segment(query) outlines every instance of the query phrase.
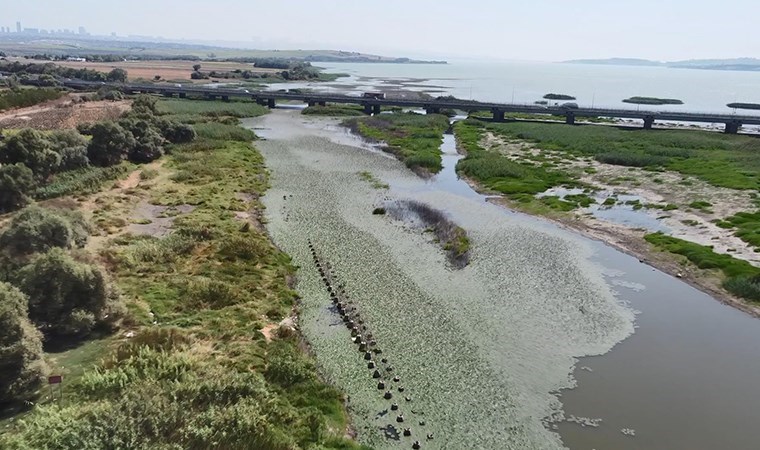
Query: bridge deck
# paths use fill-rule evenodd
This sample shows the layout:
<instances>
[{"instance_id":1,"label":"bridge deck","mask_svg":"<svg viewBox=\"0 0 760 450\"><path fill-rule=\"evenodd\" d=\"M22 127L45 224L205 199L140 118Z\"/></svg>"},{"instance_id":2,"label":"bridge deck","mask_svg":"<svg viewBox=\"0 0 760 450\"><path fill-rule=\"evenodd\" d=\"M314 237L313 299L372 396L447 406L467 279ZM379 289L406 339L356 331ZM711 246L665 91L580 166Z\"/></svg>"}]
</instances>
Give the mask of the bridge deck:
<instances>
[{"instance_id":1,"label":"bridge deck","mask_svg":"<svg viewBox=\"0 0 760 450\"><path fill-rule=\"evenodd\" d=\"M482 102L464 100L386 99L367 98L346 95L311 93L297 93L266 91L249 91L234 89L193 86L181 86L142 84L128 84L89 82L78 80L65 80L62 85L74 88L88 88L108 86L127 91L153 93L168 95L194 95L210 97L237 98L244 98L269 102L277 100L296 101L308 103L326 103L359 104L369 107L391 106L431 110L452 109L470 112L475 111L491 111L496 115L500 113L515 113L546 114L581 117L606 117L650 120L663 120L706 123L721 123L739 125L745 124L760 125L760 116L666 111L649 111L625 109L585 108L570 109L559 106L528 105Z\"/></svg>"}]
</instances>

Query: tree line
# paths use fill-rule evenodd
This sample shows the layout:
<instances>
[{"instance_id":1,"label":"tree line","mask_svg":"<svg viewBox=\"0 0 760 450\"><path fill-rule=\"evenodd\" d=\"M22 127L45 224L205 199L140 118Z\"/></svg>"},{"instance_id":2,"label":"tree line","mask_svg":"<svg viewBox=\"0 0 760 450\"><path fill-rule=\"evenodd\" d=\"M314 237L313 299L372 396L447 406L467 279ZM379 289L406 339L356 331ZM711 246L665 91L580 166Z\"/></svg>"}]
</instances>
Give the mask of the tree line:
<instances>
[{"instance_id":1,"label":"tree line","mask_svg":"<svg viewBox=\"0 0 760 450\"><path fill-rule=\"evenodd\" d=\"M79 126L77 131L67 130L44 133L31 129L24 129L0 141L0 212L6 212L21 208L30 202L35 190L53 180L56 174L93 166L106 167L118 164L124 160L140 163L149 162L163 156L165 143L180 143L193 141L196 135L192 126L165 119L157 113L155 99L149 96L140 96L133 103L132 110L118 121L105 121Z\"/></svg>"}]
</instances>

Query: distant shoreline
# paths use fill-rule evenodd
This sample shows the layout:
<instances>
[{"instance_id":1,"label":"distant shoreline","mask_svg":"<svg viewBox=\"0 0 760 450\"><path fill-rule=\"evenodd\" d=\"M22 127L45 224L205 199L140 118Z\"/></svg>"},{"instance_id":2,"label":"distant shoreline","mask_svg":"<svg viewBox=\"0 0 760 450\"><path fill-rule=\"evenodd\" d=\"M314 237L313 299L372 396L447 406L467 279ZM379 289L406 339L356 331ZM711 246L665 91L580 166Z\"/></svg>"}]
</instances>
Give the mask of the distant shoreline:
<instances>
[{"instance_id":1,"label":"distant shoreline","mask_svg":"<svg viewBox=\"0 0 760 450\"><path fill-rule=\"evenodd\" d=\"M631 58L609 58L607 59L581 59L562 61L560 63L565 64L606 65L625 66L648 67L657 67L685 69L736 71L760 72L760 59L752 58L721 59L711 60L692 60L665 62Z\"/></svg>"}]
</instances>

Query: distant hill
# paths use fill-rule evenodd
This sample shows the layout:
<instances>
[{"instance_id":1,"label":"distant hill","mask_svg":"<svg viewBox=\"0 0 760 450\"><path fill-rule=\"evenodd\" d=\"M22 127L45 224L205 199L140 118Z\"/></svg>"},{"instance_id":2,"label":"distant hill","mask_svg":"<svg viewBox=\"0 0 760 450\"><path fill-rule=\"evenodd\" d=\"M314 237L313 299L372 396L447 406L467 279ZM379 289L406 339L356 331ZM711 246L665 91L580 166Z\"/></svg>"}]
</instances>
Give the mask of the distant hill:
<instances>
[{"instance_id":1,"label":"distant hill","mask_svg":"<svg viewBox=\"0 0 760 450\"><path fill-rule=\"evenodd\" d=\"M81 36L31 36L27 34L3 33L0 37L0 50L9 55L20 56L46 55L59 56L119 55L126 58L133 57L146 58L219 59L279 58L312 62L346 62L412 64L446 64L446 61L435 61L417 60L404 57L392 57L336 50L263 50L197 43L179 42L157 38L133 36L129 37Z\"/></svg>"},{"instance_id":2,"label":"distant hill","mask_svg":"<svg viewBox=\"0 0 760 450\"><path fill-rule=\"evenodd\" d=\"M654 61L642 59L626 58L610 58L608 59L582 59L565 61L562 63L575 64L590 64L613 65L638 66L656 66L672 68L700 69L707 70L723 70L746 71L760 71L760 59L754 58L712 59L700 59L665 62Z\"/></svg>"},{"instance_id":3,"label":"distant hill","mask_svg":"<svg viewBox=\"0 0 760 450\"><path fill-rule=\"evenodd\" d=\"M610 58L608 59L583 59L564 61L562 63L577 64L613 65L640 66L663 66L665 63L643 59L629 58Z\"/></svg>"}]
</instances>

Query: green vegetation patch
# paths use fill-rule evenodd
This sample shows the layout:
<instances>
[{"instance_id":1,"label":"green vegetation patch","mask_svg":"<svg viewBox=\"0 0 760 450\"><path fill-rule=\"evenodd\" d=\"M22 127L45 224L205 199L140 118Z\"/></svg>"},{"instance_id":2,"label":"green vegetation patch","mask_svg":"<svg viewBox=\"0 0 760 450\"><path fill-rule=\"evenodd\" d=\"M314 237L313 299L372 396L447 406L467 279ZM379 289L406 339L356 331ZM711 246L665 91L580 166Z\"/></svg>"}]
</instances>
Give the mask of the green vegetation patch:
<instances>
[{"instance_id":1,"label":"green vegetation patch","mask_svg":"<svg viewBox=\"0 0 760 450\"><path fill-rule=\"evenodd\" d=\"M510 123L484 123L479 126L498 135L531 141L541 149L563 151L577 157L592 157L602 162L627 166L669 170L696 177L715 186L737 189L760 189L760 140L750 136L727 135L711 132L692 130L634 130L611 127L576 127L558 124L514 122Z\"/></svg>"},{"instance_id":2,"label":"green vegetation patch","mask_svg":"<svg viewBox=\"0 0 760 450\"><path fill-rule=\"evenodd\" d=\"M18 89L12 90L0 91L0 111L8 109L32 106L43 102L53 100L61 97L66 92L54 89Z\"/></svg>"},{"instance_id":3,"label":"green vegetation patch","mask_svg":"<svg viewBox=\"0 0 760 450\"><path fill-rule=\"evenodd\" d=\"M363 180L368 182L376 189L388 189L389 185L383 182L373 174L368 171L359 171L359 177Z\"/></svg>"},{"instance_id":4,"label":"green vegetation patch","mask_svg":"<svg viewBox=\"0 0 760 450\"><path fill-rule=\"evenodd\" d=\"M645 235L646 240L658 249L683 256L689 261L701 269L715 269L720 271L724 277L723 287L733 294L746 299L756 301L760 300L760 269L743 260L738 259L728 255L715 253L712 247L704 246L659 233Z\"/></svg>"},{"instance_id":5,"label":"green vegetation patch","mask_svg":"<svg viewBox=\"0 0 760 450\"><path fill-rule=\"evenodd\" d=\"M199 115L211 118L228 117L235 117L239 118L248 117L254 117L266 114L268 110L265 106L259 105L251 101L236 101L224 102L212 100L168 99L163 99L157 102L158 112L162 114L177 115Z\"/></svg>"},{"instance_id":6,"label":"green vegetation patch","mask_svg":"<svg viewBox=\"0 0 760 450\"><path fill-rule=\"evenodd\" d=\"M651 97L639 96L635 96L622 100L623 103L650 105L679 105L683 104L683 101L678 99L663 98Z\"/></svg>"},{"instance_id":7,"label":"green vegetation patch","mask_svg":"<svg viewBox=\"0 0 760 450\"><path fill-rule=\"evenodd\" d=\"M152 187L149 202L159 205L196 205L193 210L175 217L173 232L164 238L123 234L109 241L99 257L108 265L129 310L126 320L133 337L115 339L101 362L78 377L67 379L65 404L61 405L38 403L28 415L13 422L0 437L1 448L58 448L62 445L89 448L265 448L270 449L325 448L348 449L360 447L344 438L347 424L341 393L321 382L313 360L301 350L297 332L285 326L274 329L271 342L258 330L291 314L297 294L288 286L294 271L289 258L272 244L266 233L239 219L234 212L263 207L258 200L269 185L262 155L248 142L234 140L212 138L219 133L202 132L195 142L174 145L161 170L173 171L168 180ZM73 268L65 273L89 275L78 262L64 261ZM28 277L24 287L43 285ZM248 202L239 199L239 193L251 194Z\"/></svg>"},{"instance_id":8,"label":"green vegetation patch","mask_svg":"<svg viewBox=\"0 0 760 450\"><path fill-rule=\"evenodd\" d=\"M722 228L736 228L735 235L744 241L756 248L760 248L760 211L754 212L740 212L717 223L718 226Z\"/></svg>"},{"instance_id":9,"label":"green vegetation patch","mask_svg":"<svg viewBox=\"0 0 760 450\"><path fill-rule=\"evenodd\" d=\"M332 104L328 104L324 106L317 105L313 106L308 106L302 110L302 114L307 115L312 115L335 116L339 117L344 116L364 116L364 110L362 106L356 105Z\"/></svg>"},{"instance_id":10,"label":"green vegetation patch","mask_svg":"<svg viewBox=\"0 0 760 450\"><path fill-rule=\"evenodd\" d=\"M368 139L386 143L388 151L394 154L412 170L420 170L431 173L438 173L442 168L442 162L440 148L445 130L449 128L448 118L440 114L423 115L412 113L391 113L362 118L348 119L342 123L356 133Z\"/></svg>"},{"instance_id":11,"label":"green vegetation patch","mask_svg":"<svg viewBox=\"0 0 760 450\"><path fill-rule=\"evenodd\" d=\"M549 93L545 95L544 94L543 99L550 100L576 100L576 97L569 95L565 94Z\"/></svg>"},{"instance_id":12,"label":"green vegetation patch","mask_svg":"<svg viewBox=\"0 0 760 450\"><path fill-rule=\"evenodd\" d=\"M530 164L513 161L496 152L483 149L479 143L485 129L482 123L471 119L455 123L455 131L459 145L466 151L467 156L457 163L457 169L460 173L477 180L489 189L513 196L518 196L522 194L534 195L543 192L552 187L563 185L573 186L578 184L565 173ZM485 128L491 128L489 123ZM495 124L500 126L505 124Z\"/></svg>"},{"instance_id":13,"label":"green vegetation patch","mask_svg":"<svg viewBox=\"0 0 760 450\"><path fill-rule=\"evenodd\" d=\"M730 103L726 105L730 108L742 109L751 110L760 110L760 104L754 103L748 103L737 102L733 103Z\"/></svg>"}]
</instances>

